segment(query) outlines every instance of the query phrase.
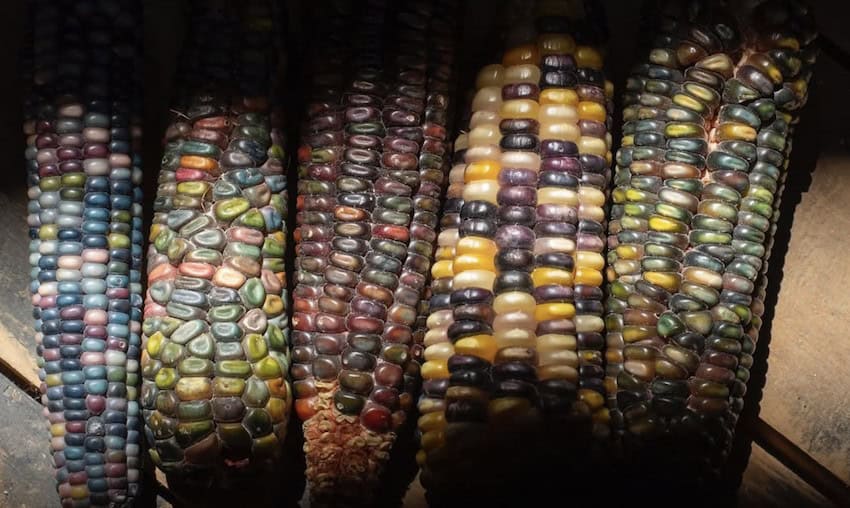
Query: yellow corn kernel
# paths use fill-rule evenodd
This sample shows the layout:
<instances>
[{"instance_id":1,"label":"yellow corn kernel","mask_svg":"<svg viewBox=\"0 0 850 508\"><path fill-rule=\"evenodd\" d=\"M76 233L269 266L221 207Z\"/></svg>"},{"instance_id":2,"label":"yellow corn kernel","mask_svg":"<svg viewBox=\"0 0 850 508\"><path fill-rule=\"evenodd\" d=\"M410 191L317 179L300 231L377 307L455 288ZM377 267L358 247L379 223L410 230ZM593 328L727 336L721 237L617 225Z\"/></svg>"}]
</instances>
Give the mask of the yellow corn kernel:
<instances>
[{"instance_id":1,"label":"yellow corn kernel","mask_svg":"<svg viewBox=\"0 0 850 508\"><path fill-rule=\"evenodd\" d=\"M493 256L470 254L460 254L453 261L453 270L455 274L468 270L487 270L495 272L496 269L493 260Z\"/></svg>"},{"instance_id":2,"label":"yellow corn kernel","mask_svg":"<svg viewBox=\"0 0 850 508\"><path fill-rule=\"evenodd\" d=\"M539 118L541 122L552 121L557 121L574 124L578 122L579 118L578 110L575 106L563 104L542 104L539 108Z\"/></svg>"},{"instance_id":3,"label":"yellow corn kernel","mask_svg":"<svg viewBox=\"0 0 850 508\"><path fill-rule=\"evenodd\" d=\"M556 365L545 365L538 367L537 372L539 381L543 381L553 379L564 379L573 382L578 382L578 371L574 366L554 364Z\"/></svg>"},{"instance_id":4,"label":"yellow corn kernel","mask_svg":"<svg viewBox=\"0 0 850 508\"><path fill-rule=\"evenodd\" d=\"M64 422L62 423L55 423L50 426L50 433L52 437L60 437L65 435L66 431Z\"/></svg>"},{"instance_id":5,"label":"yellow corn kernel","mask_svg":"<svg viewBox=\"0 0 850 508\"><path fill-rule=\"evenodd\" d=\"M500 64L491 64L483 67L477 74L475 87L478 89L495 86L501 87L504 82L505 68ZM455 148L458 149L456 142Z\"/></svg>"},{"instance_id":6,"label":"yellow corn kernel","mask_svg":"<svg viewBox=\"0 0 850 508\"><path fill-rule=\"evenodd\" d=\"M447 361L426 361L421 368L421 375L423 379L443 379L449 376Z\"/></svg>"},{"instance_id":7,"label":"yellow corn kernel","mask_svg":"<svg viewBox=\"0 0 850 508\"><path fill-rule=\"evenodd\" d=\"M442 260L452 260L455 255L455 248L448 246L441 246L436 249L435 255L435 259L439 261Z\"/></svg>"},{"instance_id":8,"label":"yellow corn kernel","mask_svg":"<svg viewBox=\"0 0 850 508\"><path fill-rule=\"evenodd\" d=\"M469 134L470 146L494 145L498 145L501 139L501 133L497 125L489 124L484 124L472 129Z\"/></svg>"},{"instance_id":9,"label":"yellow corn kernel","mask_svg":"<svg viewBox=\"0 0 850 508\"><path fill-rule=\"evenodd\" d=\"M511 49L505 52L501 63L506 67L524 64L535 64L538 62L540 53L536 44L526 44Z\"/></svg>"},{"instance_id":10,"label":"yellow corn kernel","mask_svg":"<svg viewBox=\"0 0 850 508\"><path fill-rule=\"evenodd\" d=\"M592 220L600 223L604 223L606 219L605 211L602 207L593 205L588 205L580 204L578 208L578 218L583 219Z\"/></svg>"},{"instance_id":11,"label":"yellow corn kernel","mask_svg":"<svg viewBox=\"0 0 850 508\"><path fill-rule=\"evenodd\" d=\"M563 349L562 350L538 351L538 365L567 365L577 369L579 365L579 357L575 350Z\"/></svg>"},{"instance_id":12,"label":"yellow corn kernel","mask_svg":"<svg viewBox=\"0 0 850 508\"><path fill-rule=\"evenodd\" d=\"M498 251L498 247L494 241L483 237L471 236L467 236L460 239L455 247L456 255L473 254L495 256Z\"/></svg>"},{"instance_id":13,"label":"yellow corn kernel","mask_svg":"<svg viewBox=\"0 0 850 508\"><path fill-rule=\"evenodd\" d=\"M160 233L163 227L165 227L163 224L155 223L151 225L149 235L149 241L154 242L156 238ZM43 236L42 239L46 239Z\"/></svg>"},{"instance_id":14,"label":"yellow corn kernel","mask_svg":"<svg viewBox=\"0 0 850 508\"><path fill-rule=\"evenodd\" d=\"M571 303L552 302L550 303L537 304L534 315L537 321L545 321L557 319L569 319L575 317L575 307Z\"/></svg>"},{"instance_id":15,"label":"yellow corn kernel","mask_svg":"<svg viewBox=\"0 0 850 508\"><path fill-rule=\"evenodd\" d=\"M494 338L499 349L510 347L527 348L534 348L536 339L534 330L530 330L521 328L514 328L512 329L502 329L494 331Z\"/></svg>"},{"instance_id":16,"label":"yellow corn kernel","mask_svg":"<svg viewBox=\"0 0 850 508\"><path fill-rule=\"evenodd\" d=\"M723 280L721 275L713 271L693 266L688 266L681 272L684 280L705 286L711 287L718 290L722 289L723 284Z\"/></svg>"},{"instance_id":17,"label":"yellow corn kernel","mask_svg":"<svg viewBox=\"0 0 850 508\"><path fill-rule=\"evenodd\" d=\"M459 234L457 228L450 228L448 229L442 230L438 236L438 245L442 246L451 247L453 248L458 242Z\"/></svg>"},{"instance_id":18,"label":"yellow corn kernel","mask_svg":"<svg viewBox=\"0 0 850 508\"><path fill-rule=\"evenodd\" d=\"M491 335L482 334L473 336L465 337L457 341L454 345L456 354L469 355L478 357L486 360L492 363L498 350L495 338Z\"/></svg>"},{"instance_id":19,"label":"yellow corn kernel","mask_svg":"<svg viewBox=\"0 0 850 508\"><path fill-rule=\"evenodd\" d=\"M579 102L579 98L576 92L572 89L560 88L551 88L540 91L539 102L541 105L546 104L562 104L566 105L577 106Z\"/></svg>"},{"instance_id":20,"label":"yellow corn kernel","mask_svg":"<svg viewBox=\"0 0 850 508\"><path fill-rule=\"evenodd\" d=\"M627 201L638 202L642 202L649 201L649 193L640 189L631 187L625 190L625 197Z\"/></svg>"},{"instance_id":21,"label":"yellow corn kernel","mask_svg":"<svg viewBox=\"0 0 850 508\"><path fill-rule=\"evenodd\" d=\"M605 260L601 253L590 251L578 251L575 256L576 266L583 268L588 268L596 270L602 270L605 264Z\"/></svg>"},{"instance_id":22,"label":"yellow corn kernel","mask_svg":"<svg viewBox=\"0 0 850 508\"><path fill-rule=\"evenodd\" d=\"M539 84L541 71L537 65L529 64L520 64L507 67L505 71L505 83L531 83L536 85Z\"/></svg>"},{"instance_id":23,"label":"yellow corn kernel","mask_svg":"<svg viewBox=\"0 0 850 508\"><path fill-rule=\"evenodd\" d=\"M503 119L531 118L535 119L538 118L539 112L539 105L536 101L528 99L516 99L503 102L500 109L500 114Z\"/></svg>"},{"instance_id":24,"label":"yellow corn kernel","mask_svg":"<svg viewBox=\"0 0 850 508\"><path fill-rule=\"evenodd\" d=\"M604 397L598 392L594 390L586 389L579 389L579 400L584 402L594 411L604 406Z\"/></svg>"},{"instance_id":25,"label":"yellow corn kernel","mask_svg":"<svg viewBox=\"0 0 850 508\"><path fill-rule=\"evenodd\" d=\"M588 154L597 155L601 157L605 157L608 151L608 147L604 139L588 136L581 136L579 139L578 146L580 153L584 153Z\"/></svg>"},{"instance_id":26,"label":"yellow corn kernel","mask_svg":"<svg viewBox=\"0 0 850 508\"><path fill-rule=\"evenodd\" d=\"M596 269L579 267L575 271L574 283L580 285L601 286L603 279L601 271Z\"/></svg>"},{"instance_id":27,"label":"yellow corn kernel","mask_svg":"<svg viewBox=\"0 0 850 508\"><path fill-rule=\"evenodd\" d=\"M540 155L536 153L527 151L508 151L501 154L501 166L518 169L527 169L535 171L538 171L541 163Z\"/></svg>"},{"instance_id":28,"label":"yellow corn kernel","mask_svg":"<svg viewBox=\"0 0 850 508\"><path fill-rule=\"evenodd\" d=\"M678 290L681 281L681 277L679 274L667 272L658 272L648 271L644 273L644 279L651 283L666 289L667 291L674 292Z\"/></svg>"},{"instance_id":29,"label":"yellow corn kernel","mask_svg":"<svg viewBox=\"0 0 850 508\"><path fill-rule=\"evenodd\" d=\"M438 430L442 430L445 428L446 424L445 416L443 412L435 411L421 416L418 420L417 425L421 431L426 432Z\"/></svg>"},{"instance_id":30,"label":"yellow corn kernel","mask_svg":"<svg viewBox=\"0 0 850 508\"><path fill-rule=\"evenodd\" d=\"M427 330L423 339L423 344L426 348L432 345L448 342L447 330L448 326L444 326L437 328L430 328Z\"/></svg>"},{"instance_id":31,"label":"yellow corn kernel","mask_svg":"<svg viewBox=\"0 0 850 508\"><path fill-rule=\"evenodd\" d=\"M498 112L502 102L501 90L501 86L490 86L479 89L474 95L471 106L471 110L474 112L483 111ZM474 146L474 143L471 137L468 137L469 146Z\"/></svg>"},{"instance_id":32,"label":"yellow corn kernel","mask_svg":"<svg viewBox=\"0 0 850 508\"><path fill-rule=\"evenodd\" d=\"M553 252L564 252L571 253L575 251L575 242L573 239L561 237L548 237L544 238L536 238L533 251L535 255L538 255Z\"/></svg>"},{"instance_id":33,"label":"yellow corn kernel","mask_svg":"<svg viewBox=\"0 0 850 508\"><path fill-rule=\"evenodd\" d=\"M504 314L517 311L524 312L530 314L535 313L536 301L532 295L528 293L520 291L510 291L499 294L494 300L493 305L494 311L499 314Z\"/></svg>"},{"instance_id":34,"label":"yellow corn kernel","mask_svg":"<svg viewBox=\"0 0 850 508\"><path fill-rule=\"evenodd\" d=\"M445 434L441 431L429 431L431 432L426 432L422 435L420 443L423 450L428 451L445 445Z\"/></svg>"},{"instance_id":35,"label":"yellow corn kernel","mask_svg":"<svg viewBox=\"0 0 850 508\"><path fill-rule=\"evenodd\" d=\"M145 348L150 356L150 357L154 358L158 358L160 352L163 345L164 336L161 332L157 331L149 337L146 343Z\"/></svg>"},{"instance_id":36,"label":"yellow corn kernel","mask_svg":"<svg viewBox=\"0 0 850 508\"><path fill-rule=\"evenodd\" d=\"M490 401L488 405L488 421L493 423L502 422L506 423L511 422L515 422L518 418L531 411L531 403L527 398L521 397L500 397Z\"/></svg>"},{"instance_id":37,"label":"yellow corn kernel","mask_svg":"<svg viewBox=\"0 0 850 508\"><path fill-rule=\"evenodd\" d=\"M559 187L543 187L539 189L538 188L537 199L538 204L560 204L570 206L576 206L579 204L578 193L571 189Z\"/></svg>"},{"instance_id":38,"label":"yellow corn kernel","mask_svg":"<svg viewBox=\"0 0 850 508\"><path fill-rule=\"evenodd\" d=\"M603 332L605 327L604 320L599 316L588 314L584 314L575 316L576 333L582 333Z\"/></svg>"},{"instance_id":39,"label":"yellow corn kernel","mask_svg":"<svg viewBox=\"0 0 850 508\"><path fill-rule=\"evenodd\" d=\"M45 377L45 384L49 387L59 386L63 384L62 381L61 374L57 373L52 374L47 374Z\"/></svg>"},{"instance_id":40,"label":"yellow corn kernel","mask_svg":"<svg viewBox=\"0 0 850 508\"><path fill-rule=\"evenodd\" d=\"M649 218L648 223L650 228L655 231L675 233L687 233L688 228L687 225L677 220L658 215L654 215Z\"/></svg>"},{"instance_id":41,"label":"yellow corn kernel","mask_svg":"<svg viewBox=\"0 0 850 508\"><path fill-rule=\"evenodd\" d=\"M497 197L500 186L498 180L478 180L467 184L464 188L463 197L465 201L486 201L497 205Z\"/></svg>"},{"instance_id":42,"label":"yellow corn kernel","mask_svg":"<svg viewBox=\"0 0 850 508\"><path fill-rule=\"evenodd\" d=\"M564 350L575 351L577 346L577 338L573 335L551 334L546 334L537 337L537 349L539 353Z\"/></svg>"},{"instance_id":43,"label":"yellow corn kernel","mask_svg":"<svg viewBox=\"0 0 850 508\"><path fill-rule=\"evenodd\" d=\"M542 139L551 139L578 143L581 136L579 127L574 124L562 122L556 122L544 121L540 123L539 130L539 137Z\"/></svg>"},{"instance_id":44,"label":"yellow corn kernel","mask_svg":"<svg viewBox=\"0 0 850 508\"><path fill-rule=\"evenodd\" d=\"M573 281L573 277L571 272L566 270L548 267L540 267L533 270L531 275L535 287L538 287L546 285L571 285Z\"/></svg>"},{"instance_id":45,"label":"yellow corn kernel","mask_svg":"<svg viewBox=\"0 0 850 508\"><path fill-rule=\"evenodd\" d=\"M592 417L592 422L599 424L608 424L610 421L610 413L607 407L603 407L593 412Z\"/></svg>"},{"instance_id":46,"label":"yellow corn kernel","mask_svg":"<svg viewBox=\"0 0 850 508\"><path fill-rule=\"evenodd\" d=\"M426 359L430 361L448 360L455 352L453 345L449 342L438 343L427 346L424 353Z\"/></svg>"},{"instance_id":47,"label":"yellow corn kernel","mask_svg":"<svg viewBox=\"0 0 850 508\"><path fill-rule=\"evenodd\" d=\"M750 142L754 142L757 137L757 131L751 126L739 123L731 122L722 123L717 127L716 132L717 140L742 140Z\"/></svg>"},{"instance_id":48,"label":"yellow corn kernel","mask_svg":"<svg viewBox=\"0 0 850 508\"><path fill-rule=\"evenodd\" d=\"M481 110L477 110L472 115L469 122L469 129L471 130L482 125L493 124L497 125L500 121L500 117L497 111Z\"/></svg>"},{"instance_id":49,"label":"yellow corn kernel","mask_svg":"<svg viewBox=\"0 0 850 508\"><path fill-rule=\"evenodd\" d=\"M81 500L87 498L89 495L89 490L87 485L72 485L70 489L70 494L72 499L76 499Z\"/></svg>"},{"instance_id":50,"label":"yellow corn kernel","mask_svg":"<svg viewBox=\"0 0 850 508\"><path fill-rule=\"evenodd\" d=\"M578 111L579 119L586 120L592 120L605 123L606 119L606 110L603 105L592 101L580 101L578 105Z\"/></svg>"},{"instance_id":51,"label":"yellow corn kernel","mask_svg":"<svg viewBox=\"0 0 850 508\"><path fill-rule=\"evenodd\" d=\"M640 259L643 255L643 247L638 245L625 244L621 244L616 247L615 251L619 259L628 260L636 260Z\"/></svg>"},{"instance_id":52,"label":"yellow corn kernel","mask_svg":"<svg viewBox=\"0 0 850 508\"><path fill-rule=\"evenodd\" d=\"M467 165L464 174L464 181L467 182L485 180L497 180L501 166L498 162L492 161L477 161Z\"/></svg>"},{"instance_id":53,"label":"yellow corn kernel","mask_svg":"<svg viewBox=\"0 0 850 508\"><path fill-rule=\"evenodd\" d=\"M575 53L575 58L577 67L585 67L597 70L601 70L603 65L603 61L601 53L594 48L586 46L578 46Z\"/></svg>"},{"instance_id":54,"label":"yellow corn kernel","mask_svg":"<svg viewBox=\"0 0 850 508\"><path fill-rule=\"evenodd\" d=\"M438 261L432 266L431 270L432 278L437 279L448 277L452 277L454 274L453 267L453 263L451 259L447 260L442 260Z\"/></svg>"},{"instance_id":55,"label":"yellow corn kernel","mask_svg":"<svg viewBox=\"0 0 850 508\"><path fill-rule=\"evenodd\" d=\"M455 275L453 281L453 289L458 290L473 287L492 290L495 277L495 272L486 270L468 270Z\"/></svg>"}]
</instances>

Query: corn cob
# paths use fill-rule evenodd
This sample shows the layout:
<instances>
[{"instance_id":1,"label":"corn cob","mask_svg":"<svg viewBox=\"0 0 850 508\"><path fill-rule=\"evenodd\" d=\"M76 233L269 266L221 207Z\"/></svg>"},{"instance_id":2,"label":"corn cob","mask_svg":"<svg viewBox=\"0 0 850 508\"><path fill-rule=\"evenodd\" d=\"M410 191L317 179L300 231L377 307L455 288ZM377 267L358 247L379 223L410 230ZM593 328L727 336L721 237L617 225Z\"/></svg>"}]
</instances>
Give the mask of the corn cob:
<instances>
[{"instance_id":1,"label":"corn cob","mask_svg":"<svg viewBox=\"0 0 850 508\"><path fill-rule=\"evenodd\" d=\"M265 469L280 457L291 405L284 265L286 200L283 143L269 91L274 80L275 28L269 3L254 0L238 8L221 2L194 6L199 19L186 58L185 102L176 107L174 122L168 127L148 253L148 289L145 303L142 402L151 457L159 468L181 480L209 482Z\"/></svg>"},{"instance_id":2,"label":"corn cob","mask_svg":"<svg viewBox=\"0 0 850 508\"><path fill-rule=\"evenodd\" d=\"M34 87L24 131L27 135L30 183L31 262L33 266L33 292L43 396L52 437L51 441L59 493L63 506L124 506L138 494L140 422L137 397L141 291L138 275L141 246L141 200L138 146L138 36L140 5L133 1L112 3L106 10L96 2L34 3Z\"/></svg>"},{"instance_id":3,"label":"corn cob","mask_svg":"<svg viewBox=\"0 0 850 508\"><path fill-rule=\"evenodd\" d=\"M677 438L672 454L683 459L682 445L696 445L708 473L716 472L725 460L744 395L762 309L752 295L767 253L765 246L785 166L788 129L794 113L805 101L812 57L806 48L814 37L804 10L792 2L766 2L751 10L732 13L694 2L685 13L678 4L666 6L662 35L655 40L647 64L639 65L628 83L624 103L623 148L619 151L609 235L608 366L609 403L615 432L629 450L652 439Z\"/></svg>"},{"instance_id":4,"label":"corn cob","mask_svg":"<svg viewBox=\"0 0 850 508\"><path fill-rule=\"evenodd\" d=\"M774 189L773 212L770 218L770 227L765 232L765 253L759 274L755 281L750 311L752 315L751 321L745 332L752 342L753 351L757 344L762 323L768 278L768 263L773 244L785 182L787 178L794 129L799 121L799 112L805 104L808 98L806 91L811 78L817 55L817 47L814 41L816 34L811 15L805 5L791 4L790 13L798 24L791 34L802 42L798 55L801 65L795 86L802 87L802 93L791 95L786 92L781 104L776 106L788 123L781 164L772 163L779 171L779 177ZM731 410L727 416L726 429L733 433L744 404L743 393L731 399ZM745 385L749 379L754 352L742 353L736 375ZM788 29L782 26L788 22L788 18L779 17L775 26L769 26L765 32L779 34ZM772 188L771 182L767 180L767 184L761 186ZM766 181L764 177L758 176L757 180ZM766 39L770 40L773 36L767 34ZM771 168L770 175L776 174ZM768 168L762 165L762 171Z\"/></svg>"},{"instance_id":5,"label":"corn cob","mask_svg":"<svg viewBox=\"0 0 850 508\"><path fill-rule=\"evenodd\" d=\"M438 16L448 8L423 2L407 3L391 15L382 2L373 2L357 20L352 48L350 76L319 76L319 84L335 82L309 105L307 131L300 150L296 277L293 323L293 354L297 412L304 421L307 474L312 502L326 504L368 504L374 501L374 488L419 387L420 327L424 319L422 301L433 254L442 187L448 167L444 161L451 52L447 26ZM384 69L381 25L388 21L394 26L389 35L398 51L387 59L393 63L391 73Z\"/></svg>"},{"instance_id":6,"label":"corn cob","mask_svg":"<svg viewBox=\"0 0 850 508\"><path fill-rule=\"evenodd\" d=\"M606 188L610 174L609 102L611 89L604 80L600 51L566 34L575 8L540 1L536 23L539 34L528 42L527 27L518 28L520 43L506 52L500 64L486 66L478 75L468 134L458 140L464 159L452 171L450 193L459 191L460 172L464 181L459 219L441 233L440 260L431 271L435 281L445 281L442 309L430 316L423 378L429 379L420 417L422 481L430 490L447 491L478 481L511 481L520 469L504 464L505 452L523 466L536 462L533 457L545 450L529 443L547 441L536 433L563 440L567 424L578 423L589 437L592 421L604 436L607 428L607 411L604 405L601 302ZM427 390L438 385L443 382L444 402ZM543 429L558 429L555 437Z\"/></svg>"}]
</instances>

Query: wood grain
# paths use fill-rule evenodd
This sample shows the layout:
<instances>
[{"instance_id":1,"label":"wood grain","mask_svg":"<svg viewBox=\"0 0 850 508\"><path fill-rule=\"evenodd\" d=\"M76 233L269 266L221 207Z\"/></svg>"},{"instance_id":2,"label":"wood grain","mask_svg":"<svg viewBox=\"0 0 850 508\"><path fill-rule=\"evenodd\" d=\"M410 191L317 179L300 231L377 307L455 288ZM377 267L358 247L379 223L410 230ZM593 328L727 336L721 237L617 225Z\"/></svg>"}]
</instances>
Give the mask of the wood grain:
<instances>
[{"instance_id":1,"label":"wood grain","mask_svg":"<svg viewBox=\"0 0 850 508\"><path fill-rule=\"evenodd\" d=\"M35 350L36 346L29 292L28 231L26 223L26 187L22 180L15 185L7 185L0 188L0 267L0 347L0 364L11 370L16 381L23 380L32 388L36 388L39 384L37 373Z\"/></svg>"}]
</instances>

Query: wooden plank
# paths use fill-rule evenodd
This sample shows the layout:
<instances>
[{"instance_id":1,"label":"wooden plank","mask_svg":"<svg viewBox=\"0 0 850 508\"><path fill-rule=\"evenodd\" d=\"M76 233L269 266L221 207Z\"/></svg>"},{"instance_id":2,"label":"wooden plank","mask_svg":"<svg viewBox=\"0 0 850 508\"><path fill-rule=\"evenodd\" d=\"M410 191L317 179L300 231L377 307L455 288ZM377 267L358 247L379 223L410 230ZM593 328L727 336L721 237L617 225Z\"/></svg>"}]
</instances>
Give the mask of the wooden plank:
<instances>
[{"instance_id":1,"label":"wooden plank","mask_svg":"<svg viewBox=\"0 0 850 508\"><path fill-rule=\"evenodd\" d=\"M817 507L826 507L835 506L809 485L798 477L760 447L754 445L748 466L744 474L742 485L738 492L738 506L744 507L753 506L764 506L796 508Z\"/></svg>"},{"instance_id":2,"label":"wooden plank","mask_svg":"<svg viewBox=\"0 0 850 508\"><path fill-rule=\"evenodd\" d=\"M768 308L766 324L758 348L769 348L766 384L761 402L761 417L844 481L850 482L850 395L846 387L846 367L850 362L850 349L846 348L847 287L850 282L850 265L844 261L850 248L850 215L844 207L850 191L850 181L847 177L848 159L846 126L850 120L850 110L834 107L850 85L850 69L842 68L823 54L816 70L811 103L797 134L786 198L798 202L789 235L781 230L774 248L782 257L782 249L787 245L784 261L772 257L771 261L781 267L770 290L773 294L779 289L774 309ZM819 155L812 173L809 164L812 150ZM783 219L787 223L792 217L786 213Z\"/></svg>"},{"instance_id":3,"label":"wooden plank","mask_svg":"<svg viewBox=\"0 0 850 508\"><path fill-rule=\"evenodd\" d=\"M49 453L49 434L39 404L0 374L0 506L27 508L42 508L59 506L59 500L55 490L53 475L52 459Z\"/></svg>"},{"instance_id":4,"label":"wooden plank","mask_svg":"<svg viewBox=\"0 0 850 508\"><path fill-rule=\"evenodd\" d=\"M0 356L3 366L12 370L15 381L24 380L32 387L38 387L38 382L35 351L36 347L29 290L28 229L26 224L27 204L26 188L24 181L16 181L17 185L4 186L0 191L0 209L5 216L4 220L0 220L0 257L3 261L3 268L0 272Z\"/></svg>"}]
</instances>

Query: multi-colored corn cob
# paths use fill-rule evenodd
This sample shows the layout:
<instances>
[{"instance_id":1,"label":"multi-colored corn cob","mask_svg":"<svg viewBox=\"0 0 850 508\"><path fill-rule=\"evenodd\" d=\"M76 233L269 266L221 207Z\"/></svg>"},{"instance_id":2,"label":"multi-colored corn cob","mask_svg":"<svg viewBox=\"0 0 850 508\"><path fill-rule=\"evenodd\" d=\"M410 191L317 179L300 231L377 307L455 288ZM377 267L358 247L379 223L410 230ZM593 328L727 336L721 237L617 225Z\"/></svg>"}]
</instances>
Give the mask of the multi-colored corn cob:
<instances>
[{"instance_id":1,"label":"multi-colored corn cob","mask_svg":"<svg viewBox=\"0 0 850 508\"><path fill-rule=\"evenodd\" d=\"M280 457L292 400L288 378L289 360L284 261L287 200L283 143L270 92L275 81L277 36L270 3L259 0L237 6L224 2L206 2L196 5L193 12L198 16L186 57L185 101L176 108L174 122L167 130L148 253L148 287L145 305L142 401L151 456L158 467L183 479L201 478L205 482L231 474L257 471Z\"/></svg>"},{"instance_id":2,"label":"multi-colored corn cob","mask_svg":"<svg viewBox=\"0 0 850 508\"><path fill-rule=\"evenodd\" d=\"M141 4L130 0L112 3L106 10L97 2L33 2L33 84L24 130L27 135L30 207L32 286L45 413L49 419L58 490L63 506L125 506L138 494L141 422L137 400L141 305L139 273L142 246L139 150L139 85Z\"/></svg>"},{"instance_id":3,"label":"multi-colored corn cob","mask_svg":"<svg viewBox=\"0 0 850 508\"><path fill-rule=\"evenodd\" d=\"M307 476L313 503L369 505L374 500L375 488L401 424L405 421L419 387L419 366L423 300L434 249L442 189L448 169L446 131L452 35L443 13L451 12L446 5L423 2L404 3L393 13L381 2L369 2L355 18L348 72L315 77L320 88L308 110L309 116L299 154L298 217L293 326L293 368L298 414L304 421ZM393 27L388 33L392 53L383 45L385 22ZM326 41L333 55L336 39ZM327 67L323 56L313 59Z\"/></svg>"},{"instance_id":4,"label":"multi-colored corn cob","mask_svg":"<svg viewBox=\"0 0 850 508\"><path fill-rule=\"evenodd\" d=\"M581 14L566 5L543 1L536 6L536 34L505 52L501 64L487 66L478 74L468 133L458 139L458 152L463 158L452 171L449 203L460 210L458 219L450 215L440 236L439 260L431 271L436 285L431 307L437 310L429 317L423 377L427 380L419 420L422 448L418 458L423 468L423 484L436 491L466 488L476 481L493 482L493 474L508 481L513 473L535 463L534 456L542 451L526 439L543 443L552 428L561 440L568 433L573 441L587 441L593 422L599 433L606 435L608 413L604 403L603 360L602 281L606 194L610 171L609 106L611 87L605 82L600 51L568 35L571 18ZM578 423L584 438L576 439L568 424ZM515 468L503 461L506 455L524 466ZM519 34L535 30L519 25ZM523 8L513 13L522 20Z\"/></svg>"},{"instance_id":5,"label":"multi-colored corn cob","mask_svg":"<svg viewBox=\"0 0 850 508\"><path fill-rule=\"evenodd\" d=\"M609 402L615 433L630 450L653 439L671 439L670 455L687 458L682 446L695 445L709 472L717 470L727 454L746 387L761 314L759 300L753 300L755 285L767 255L768 236L787 161L787 139L795 111L804 104L813 56L809 46L814 36L805 10L792 1L767 1L752 9L693 2L686 6L671 2L662 9L661 34L654 40L647 63L639 65L628 83L624 101L623 147L618 154L609 234L608 367Z\"/></svg>"}]
</instances>

